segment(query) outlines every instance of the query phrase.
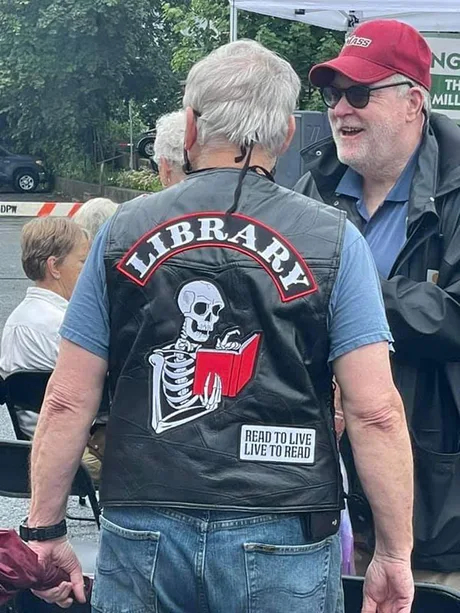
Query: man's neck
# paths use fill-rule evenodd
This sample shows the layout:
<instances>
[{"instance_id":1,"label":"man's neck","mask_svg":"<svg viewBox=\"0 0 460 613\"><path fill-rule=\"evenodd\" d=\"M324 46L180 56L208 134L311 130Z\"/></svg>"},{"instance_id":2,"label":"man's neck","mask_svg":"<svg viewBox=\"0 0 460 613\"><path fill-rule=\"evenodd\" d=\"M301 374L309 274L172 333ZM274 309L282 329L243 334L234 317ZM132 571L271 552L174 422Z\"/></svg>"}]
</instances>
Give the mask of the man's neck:
<instances>
[{"instance_id":1,"label":"man's neck","mask_svg":"<svg viewBox=\"0 0 460 613\"><path fill-rule=\"evenodd\" d=\"M194 159L190 159L193 170L200 170L208 168L242 168L247 158L247 156L240 162L236 162L235 159L241 157L241 152L239 148L229 149L203 149ZM268 155L257 146L255 146L251 155L250 166L260 166L270 172L275 164L275 159ZM247 153L249 152L249 148L247 148Z\"/></svg>"},{"instance_id":2,"label":"man's neck","mask_svg":"<svg viewBox=\"0 0 460 613\"><path fill-rule=\"evenodd\" d=\"M363 176L363 199L370 218L385 200L387 196L396 183L406 165L408 160L406 162L396 171L390 175L381 176L375 176L369 175Z\"/></svg>"},{"instance_id":3,"label":"man's neck","mask_svg":"<svg viewBox=\"0 0 460 613\"><path fill-rule=\"evenodd\" d=\"M385 200L388 195L397 182L414 152L419 144L419 140L411 150L407 151L405 155L399 158L397 162L395 161L385 170L380 169L375 171L366 172L362 174L363 180L363 199L370 217L371 217Z\"/></svg>"}]
</instances>

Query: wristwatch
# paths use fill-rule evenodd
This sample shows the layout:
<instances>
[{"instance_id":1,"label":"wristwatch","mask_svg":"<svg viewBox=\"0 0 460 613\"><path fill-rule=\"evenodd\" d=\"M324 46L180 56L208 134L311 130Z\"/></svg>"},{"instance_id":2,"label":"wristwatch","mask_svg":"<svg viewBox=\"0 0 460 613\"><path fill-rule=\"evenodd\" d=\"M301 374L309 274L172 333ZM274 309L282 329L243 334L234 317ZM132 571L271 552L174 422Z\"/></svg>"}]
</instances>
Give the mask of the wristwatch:
<instances>
[{"instance_id":1,"label":"wristwatch","mask_svg":"<svg viewBox=\"0 0 460 613\"><path fill-rule=\"evenodd\" d=\"M21 524L19 528L19 533L22 540L27 542L30 541L45 541L59 538L67 534L67 529L66 520L64 519L57 524L51 526L41 527L29 527L27 523L28 518L26 517Z\"/></svg>"}]
</instances>

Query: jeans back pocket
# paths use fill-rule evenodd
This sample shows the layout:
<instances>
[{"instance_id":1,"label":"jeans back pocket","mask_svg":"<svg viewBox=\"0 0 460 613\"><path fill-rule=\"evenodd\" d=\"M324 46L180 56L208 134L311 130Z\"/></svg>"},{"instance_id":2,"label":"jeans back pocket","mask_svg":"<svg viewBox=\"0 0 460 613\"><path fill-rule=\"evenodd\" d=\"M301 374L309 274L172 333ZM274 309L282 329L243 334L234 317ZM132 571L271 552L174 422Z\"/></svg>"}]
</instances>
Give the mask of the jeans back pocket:
<instances>
[{"instance_id":1,"label":"jeans back pocket","mask_svg":"<svg viewBox=\"0 0 460 613\"><path fill-rule=\"evenodd\" d=\"M254 543L245 543L244 548L249 600L249 613L277 613L284 611L291 613L328 613L336 610L336 602L340 588L340 543L336 535L317 543L295 546L285 546ZM331 603L326 599L332 599Z\"/></svg>"},{"instance_id":2,"label":"jeans back pocket","mask_svg":"<svg viewBox=\"0 0 460 613\"><path fill-rule=\"evenodd\" d=\"M153 587L153 580L157 559L160 537L160 532L132 530L122 527L101 516L101 523L100 544L96 567L95 582L91 602L94 613L153 613L156 609L156 598Z\"/></svg>"}]
</instances>

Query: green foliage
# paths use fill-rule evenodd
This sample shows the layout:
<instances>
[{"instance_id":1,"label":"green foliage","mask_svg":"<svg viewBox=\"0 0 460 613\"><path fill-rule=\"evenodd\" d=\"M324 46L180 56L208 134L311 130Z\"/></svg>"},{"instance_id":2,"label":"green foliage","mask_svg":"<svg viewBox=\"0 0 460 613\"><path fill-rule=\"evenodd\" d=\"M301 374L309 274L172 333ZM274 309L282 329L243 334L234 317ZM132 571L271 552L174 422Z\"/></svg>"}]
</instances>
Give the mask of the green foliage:
<instances>
[{"instance_id":1,"label":"green foliage","mask_svg":"<svg viewBox=\"0 0 460 613\"><path fill-rule=\"evenodd\" d=\"M137 171L131 171L127 170L116 173L108 177L107 183L114 186L149 192L157 192L162 190L163 188L157 174L153 174L152 170L144 169Z\"/></svg>"},{"instance_id":2,"label":"green foliage","mask_svg":"<svg viewBox=\"0 0 460 613\"><path fill-rule=\"evenodd\" d=\"M313 65L337 55L343 43L343 34L297 22L267 17L242 11L238 11L238 26L239 38L250 38L258 41L287 59L293 66L299 75L303 85L299 107L314 110L324 110L324 106L317 91L308 84L308 73ZM187 6L176 6L177 3L163 3L163 13L172 30L172 35L176 37L175 47L172 56L172 68L183 79L193 63L200 59L219 46L229 41L229 4L227 0L191 0Z\"/></svg>"},{"instance_id":3,"label":"green foliage","mask_svg":"<svg viewBox=\"0 0 460 613\"><path fill-rule=\"evenodd\" d=\"M127 99L137 101L139 115L146 124L148 114L155 116L170 109L172 100L179 89L178 80L170 69L171 50L168 27L164 26L160 12L160 0L0 0L0 114L6 122L6 133L22 152L44 152L55 166L60 166L76 152L82 164L87 156L91 161L105 159L106 127L123 114L125 124L128 118Z\"/></svg>"},{"instance_id":4,"label":"green foliage","mask_svg":"<svg viewBox=\"0 0 460 613\"><path fill-rule=\"evenodd\" d=\"M129 114L126 106L119 106L110 113L110 119L103 123L102 128L99 132L98 148L100 152L97 161L100 162L104 160L111 161L116 164L120 157L122 151L129 151L130 133ZM133 103L133 141L135 146L138 139L139 135L147 130L149 126L142 120L142 110L138 104Z\"/></svg>"},{"instance_id":5,"label":"green foliage","mask_svg":"<svg viewBox=\"0 0 460 613\"><path fill-rule=\"evenodd\" d=\"M227 42L229 37L229 6L227 0L191 0L187 5L177 6L177 2L171 3L163 3L163 13L167 23L171 23L172 31L175 36L175 47L172 57L172 68L184 78L193 64L216 48Z\"/></svg>"},{"instance_id":6,"label":"green foliage","mask_svg":"<svg viewBox=\"0 0 460 613\"><path fill-rule=\"evenodd\" d=\"M49 166L61 174L91 180L98 175L100 162L120 155L118 143L129 142L128 103L131 99L134 113L134 138L154 124L157 116L180 107L182 82L192 64L229 39L229 5L227 0L172 0L168 3L161 0L0 0L0 139L19 152L43 155ZM300 75L304 86L301 98L301 108L323 108L318 96L308 85L308 73L312 64L337 54L343 35L293 22L239 11L239 36L256 39L288 59Z\"/></svg>"}]
</instances>

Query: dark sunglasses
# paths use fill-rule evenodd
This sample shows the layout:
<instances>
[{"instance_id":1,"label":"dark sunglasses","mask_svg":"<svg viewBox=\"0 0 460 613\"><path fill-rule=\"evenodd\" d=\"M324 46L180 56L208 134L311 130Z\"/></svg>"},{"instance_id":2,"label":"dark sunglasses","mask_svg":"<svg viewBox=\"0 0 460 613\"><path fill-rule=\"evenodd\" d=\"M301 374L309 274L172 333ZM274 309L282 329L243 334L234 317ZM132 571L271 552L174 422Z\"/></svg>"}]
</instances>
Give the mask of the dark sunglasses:
<instances>
[{"instance_id":1,"label":"dark sunglasses","mask_svg":"<svg viewBox=\"0 0 460 613\"><path fill-rule=\"evenodd\" d=\"M321 88L321 95L324 102L328 108L334 109L341 99L344 94L347 101L352 107L360 109L365 108L368 104L370 100L370 95L372 91L374 91L404 85L414 86L410 81L403 81L401 82L379 86L371 87L363 85L356 85L343 89L333 86L328 86Z\"/></svg>"}]
</instances>

